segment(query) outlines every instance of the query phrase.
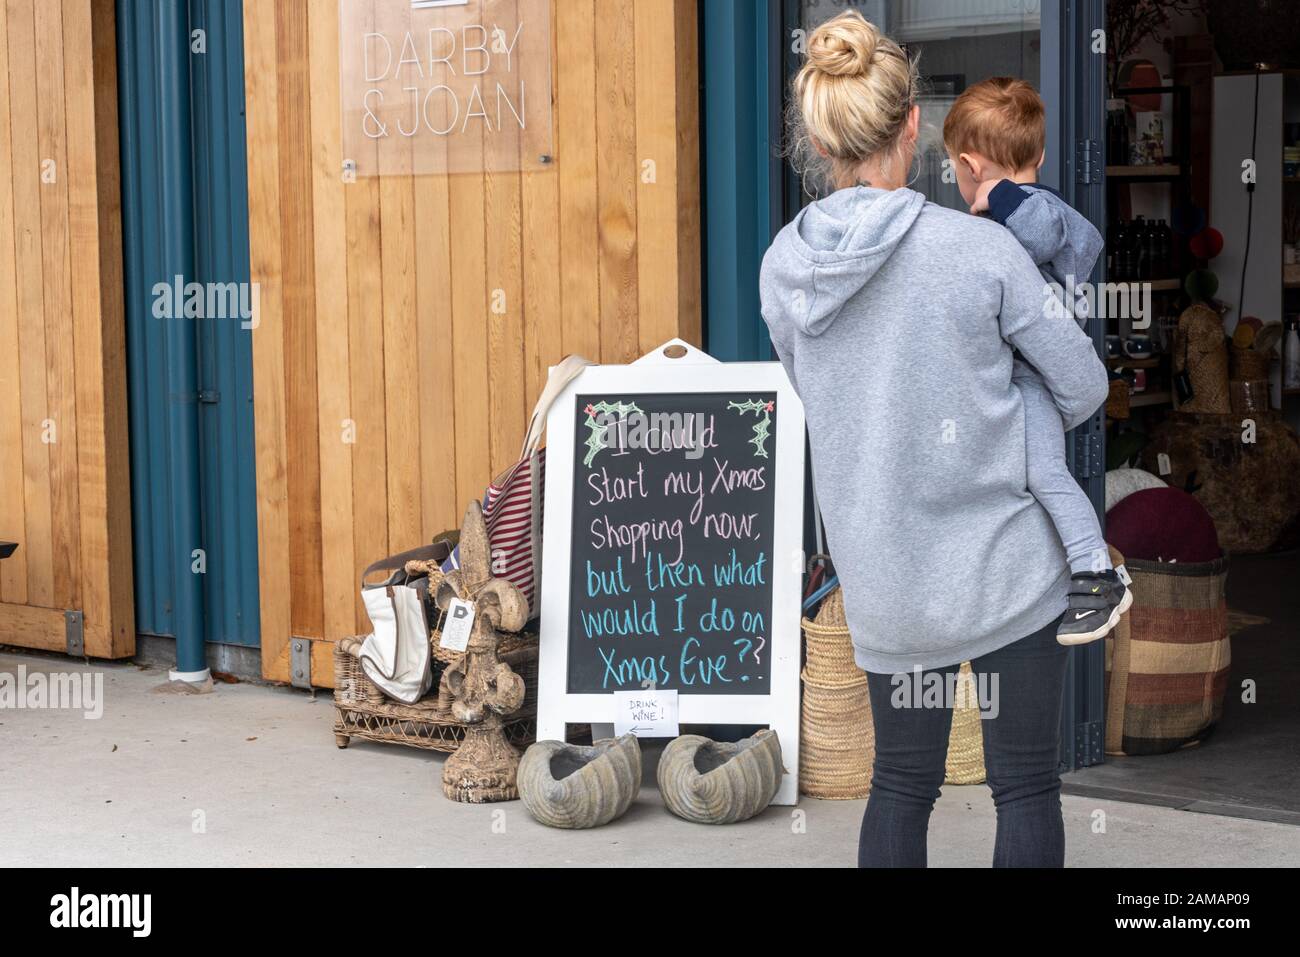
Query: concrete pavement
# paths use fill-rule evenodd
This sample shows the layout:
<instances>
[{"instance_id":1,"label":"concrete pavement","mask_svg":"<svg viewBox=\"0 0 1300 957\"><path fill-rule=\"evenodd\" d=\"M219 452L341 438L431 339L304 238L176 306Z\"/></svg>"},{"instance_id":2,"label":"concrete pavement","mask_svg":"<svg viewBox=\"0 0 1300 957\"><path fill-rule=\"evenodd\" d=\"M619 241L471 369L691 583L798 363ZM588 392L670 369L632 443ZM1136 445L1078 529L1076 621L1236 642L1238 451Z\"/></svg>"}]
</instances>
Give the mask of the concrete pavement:
<instances>
[{"instance_id":1,"label":"concrete pavement","mask_svg":"<svg viewBox=\"0 0 1300 957\"><path fill-rule=\"evenodd\" d=\"M561 832L537 825L518 802L484 806L453 805L437 789L442 756L356 740L347 751L334 747L331 695L256 685L218 685L213 695L159 694L166 671L0 652L0 673L72 673L103 676L103 715L87 721L78 710L0 708L0 865L116 866L363 865L438 866L852 866L864 802L803 801L798 808L771 808L757 819L733 827L713 828L681 822L663 809L649 767L640 799L620 822L587 832ZM1069 865L1104 867L1293 866L1300 862L1300 827L1068 796L1063 797ZM946 787L932 819L929 847L931 866L984 867L991 862L995 814L986 786Z\"/></svg>"}]
</instances>

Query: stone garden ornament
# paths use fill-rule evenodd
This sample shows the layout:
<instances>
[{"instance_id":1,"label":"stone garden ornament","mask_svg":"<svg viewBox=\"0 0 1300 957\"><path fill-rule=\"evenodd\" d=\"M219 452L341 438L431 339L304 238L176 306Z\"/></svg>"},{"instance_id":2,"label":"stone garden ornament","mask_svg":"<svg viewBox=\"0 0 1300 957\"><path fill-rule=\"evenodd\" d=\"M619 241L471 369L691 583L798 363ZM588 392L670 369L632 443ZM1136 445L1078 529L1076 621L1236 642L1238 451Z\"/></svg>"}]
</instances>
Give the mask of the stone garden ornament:
<instances>
[{"instance_id":1,"label":"stone garden ornament","mask_svg":"<svg viewBox=\"0 0 1300 957\"><path fill-rule=\"evenodd\" d=\"M616 739L603 739L590 746L571 745L558 741L543 741L528 747L519 767L518 787L521 800L534 818L547 826L568 829L582 829L602 826L622 816L640 790L642 767L639 743L634 735L628 734Z\"/></svg>"},{"instance_id":2,"label":"stone garden ornament","mask_svg":"<svg viewBox=\"0 0 1300 957\"><path fill-rule=\"evenodd\" d=\"M734 743L716 741L697 735L684 735L673 740L664 751L658 766L658 785L666 805L677 816L696 823L727 824L747 820L764 810L776 795L785 774L777 732L763 729L753 736Z\"/></svg>"},{"instance_id":3,"label":"stone garden ornament","mask_svg":"<svg viewBox=\"0 0 1300 957\"><path fill-rule=\"evenodd\" d=\"M518 710L525 698L525 681L497 657L498 631L518 632L527 622L528 604L522 592L514 584L491 575L489 540L480 505L472 501L466 512L460 538L460 568L448 574L436 591L437 606L446 613L455 600L472 603L473 619L464 657L444 673L442 680L452 699L452 714L467 727L462 744L445 762L442 774L443 792L449 799L467 804L514 800L518 795L516 780L521 755L504 737L502 717Z\"/></svg>"}]
</instances>

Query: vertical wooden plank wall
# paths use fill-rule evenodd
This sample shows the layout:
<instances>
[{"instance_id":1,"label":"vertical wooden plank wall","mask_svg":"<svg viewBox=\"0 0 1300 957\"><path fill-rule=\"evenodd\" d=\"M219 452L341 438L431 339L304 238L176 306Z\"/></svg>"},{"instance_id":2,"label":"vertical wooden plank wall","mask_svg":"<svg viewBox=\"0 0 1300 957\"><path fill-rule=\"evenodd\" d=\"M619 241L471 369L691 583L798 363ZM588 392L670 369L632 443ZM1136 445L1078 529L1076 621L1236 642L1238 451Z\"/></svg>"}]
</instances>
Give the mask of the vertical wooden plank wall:
<instances>
[{"instance_id":1,"label":"vertical wooden plank wall","mask_svg":"<svg viewBox=\"0 0 1300 957\"><path fill-rule=\"evenodd\" d=\"M85 653L97 657L124 657L134 652L134 627L122 279L115 31L113 4L83 0L0 0L0 539L20 542L15 556L0 563L0 643L57 650L65 649L65 610L83 612Z\"/></svg>"},{"instance_id":2,"label":"vertical wooden plank wall","mask_svg":"<svg viewBox=\"0 0 1300 957\"><path fill-rule=\"evenodd\" d=\"M606 362L626 362L674 335L699 344L701 332L696 0L557 0L553 4L554 168L526 174L486 166L481 173L343 181L340 137L338 0L261 0L244 4L252 279L261 285L261 321L254 334L263 670L268 679L288 680L290 636L335 640L369 628L356 596L361 568L379 557L424 543L459 523L465 504L514 459L548 366L572 351ZM313 682L331 684L330 644L313 643Z\"/></svg>"}]
</instances>

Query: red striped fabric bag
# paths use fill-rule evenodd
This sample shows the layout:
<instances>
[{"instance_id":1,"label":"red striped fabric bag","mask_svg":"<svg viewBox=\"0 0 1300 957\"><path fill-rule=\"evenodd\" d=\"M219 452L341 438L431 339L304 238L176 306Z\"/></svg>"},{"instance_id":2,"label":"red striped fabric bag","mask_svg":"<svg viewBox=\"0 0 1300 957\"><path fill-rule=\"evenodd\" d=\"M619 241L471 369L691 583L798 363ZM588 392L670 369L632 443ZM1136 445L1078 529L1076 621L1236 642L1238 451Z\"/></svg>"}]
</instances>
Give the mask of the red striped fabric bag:
<instances>
[{"instance_id":1,"label":"red striped fabric bag","mask_svg":"<svg viewBox=\"0 0 1300 957\"><path fill-rule=\"evenodd\" d=\"M493 575L510 581L521 589L528 602L530 620L539 613L540 595L542 507L545 469L545 449L538 450L550 408L559 395L591 362L578 356L569 356L551 369L543 392L534 408L518 461L499 476L487 487L482 502L483 513L490 543ZM458 548L442 567L445 572L459 567Z\"/></svg>"}]
</instances>

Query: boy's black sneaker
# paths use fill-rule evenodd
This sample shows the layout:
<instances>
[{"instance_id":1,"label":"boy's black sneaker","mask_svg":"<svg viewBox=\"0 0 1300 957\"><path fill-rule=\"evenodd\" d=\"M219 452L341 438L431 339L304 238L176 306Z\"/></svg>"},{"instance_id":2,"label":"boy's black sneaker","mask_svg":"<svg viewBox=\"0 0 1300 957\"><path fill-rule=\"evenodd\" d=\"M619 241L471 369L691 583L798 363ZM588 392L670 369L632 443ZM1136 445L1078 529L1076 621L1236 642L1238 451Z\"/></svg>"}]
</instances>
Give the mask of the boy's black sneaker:
<instances>
[{"instance_id":1,"label":"boy's black sneaker","mask_svg":"<svg viewBox=\"0 0 1300 957\"><path fill-rule=\"evenodd\" d=\"M1110 569L1105 571L1074 574L1071 578L1068 608L1058 630L1057 641L1063 645L1076 645L1088 643L1103 637L1117 625L1121 617L1131 606L1133 599L1132 593L1117 570Z\"/></svg>"}]
</instances>

